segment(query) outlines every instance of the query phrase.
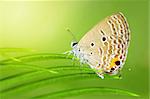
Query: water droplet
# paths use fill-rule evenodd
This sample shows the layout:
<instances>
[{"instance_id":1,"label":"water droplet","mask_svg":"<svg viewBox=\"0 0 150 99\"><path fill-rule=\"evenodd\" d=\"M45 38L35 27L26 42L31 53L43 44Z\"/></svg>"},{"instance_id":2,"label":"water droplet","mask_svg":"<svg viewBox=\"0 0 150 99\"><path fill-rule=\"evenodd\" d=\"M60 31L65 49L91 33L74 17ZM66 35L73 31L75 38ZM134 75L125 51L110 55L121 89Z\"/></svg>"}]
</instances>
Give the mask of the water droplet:
<instances>
[{"instance_id":1,"label":"water droplet","mask_svg":"<svg viewBox=\"0 0 150 99\"><path fill-rule=\"evenodd\" d=\"M127 69L130 71L131 71L131 68Z\"/></svg>"}]
</instances>

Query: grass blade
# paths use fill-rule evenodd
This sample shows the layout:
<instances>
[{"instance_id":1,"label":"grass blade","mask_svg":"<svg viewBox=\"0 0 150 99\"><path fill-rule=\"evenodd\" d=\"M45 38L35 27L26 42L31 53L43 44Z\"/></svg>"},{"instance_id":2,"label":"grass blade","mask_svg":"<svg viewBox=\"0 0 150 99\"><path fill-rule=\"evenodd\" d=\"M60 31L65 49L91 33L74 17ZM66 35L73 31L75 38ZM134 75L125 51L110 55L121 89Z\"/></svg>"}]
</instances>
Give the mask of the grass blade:
<instances>
[{"instance_id":1,"label":"grass blade","mask_svg":"<svg viewBox=\"0 0 150 99\"><path fill-rule=\"evenodd\" d=\"M35 89L37 86L37 84L40 86L47 84L49 84L53 82L53 81L55 82L59 80L69 80L77 78L81 79L85 78L83 79L92 78L96 78L100 79L94 74L96 73L86 72L88 73L83 73L79 72L79 73L66 74L57 76L48 76L38 79L31 81L33 80L28 81L27 82L24 78L20 84L19 81L17 85L16 83L16 79L14 79L10 82L14 83L13 86L9 86L4 88L1 88L1 95L2 93L6 94L6 93L11 91L12 93L12 91L16 92L16 90L23 89L27 87L27 91L29 91L28 88L34 87L35 84L36 87L32 89ZM39 75L39 72L36 72L35 75L35 77L30 77L31 75L32 75L34 74L29 74L24 76L23 74L24 77L29 77L31 78L27 78L30 79L34 78L33 79L38 78L37 75ZM2 82L1 85L3 85L7 83L8 82ZM21 78L16 78L19 79Z\"/></svg>"},{"instance_id":2,"label":"grass blade","mask_svg":"<svg viewBox=\"0 0 150 99\"><path fill-rule=\"evenodd\" d=\"M3 70L7 70L4 72L0 74L5 74L10 71L11 68L6 68L10 65L13 65L14 63L14 68L26 69L27 68L32 69L16 73L14 74L14 76L12 72L11 75L5 76L0 76L0 83L1 87L0 88L1 96L6 97L10 97L14 94L15 95L20 94L29 93L35 90L39 87L43 88L42 87L49 84L59 82L64 80L68 80L68 81L76 79L76 80L81 79L93 79L101 80L91 68L87 67L82 68L79 66L74 66L73 64L68 66L63 64L62 66L58 65L57 66L53 66L51 62L49 67L44 66L40 66L28 64L25 62L30 62L47 60L51 60L53 59L58 60L58 64L59 63L59 59L68 59L70 60L74 57L70 55L68 57L67 54L56 54L46 53L43 53L39 54L35 54L16 57L14 58L21 60L20 62L13 61L12 59L7 59L0 61L1 67ZM46 94L47 93L37 95L37 97L31 96L35 98L60 97L62 96L67 97L67 93L70 93L70 95L75 95L87 93L92 92L98 92L103 93L101 92L123 94L131 96L138 96L137 94L131 93L132 92L116 89L107 88L101 87L95 87L97 88L91 87L93 88L84 88L65 90L63 91ZM106 75L106 78L113 79L119 79L115 77L117 76L110 76ZM14 69L16 70L15 73L16 72L20 69Z\"/></svg>"},{"instance_id":3,"label":"grass blade","mask_svg":"<svg viewBox=\"0 0 150 99\"><path fill-rule=\"evenodd\" d=\"M126 95L131 96L138 97L139 95L132 92L120 89L113 88L101 87L87 87L89 88L84 88L72 89L60 91L46 94L34 97L35 98L41 98L39 99L44 98L51 98L66 97L78 95L90 93L92 92L93 93L94 92L104 94L105 93L106 94L110 94L111 92L111 94Z\"/></svg>"},{"instance_id":4,"label":"grass blade","mask_svg":"<svg viewBox=\"0 0 150 99\"><path fill-rule=\"evenodd\" d=\"M33 61L31 62L36 61L44 60L57 59L71 59L74 57L71 55L67 56L66 54L58 54L46 53L43 53L39 54L35 54L27 55L16 57L14 57L22 62L28 62ZM1 61L0 60L0 64L8 64L15 63L17 62L10 59L6 59Z\"/></svg>"}]
</instances>

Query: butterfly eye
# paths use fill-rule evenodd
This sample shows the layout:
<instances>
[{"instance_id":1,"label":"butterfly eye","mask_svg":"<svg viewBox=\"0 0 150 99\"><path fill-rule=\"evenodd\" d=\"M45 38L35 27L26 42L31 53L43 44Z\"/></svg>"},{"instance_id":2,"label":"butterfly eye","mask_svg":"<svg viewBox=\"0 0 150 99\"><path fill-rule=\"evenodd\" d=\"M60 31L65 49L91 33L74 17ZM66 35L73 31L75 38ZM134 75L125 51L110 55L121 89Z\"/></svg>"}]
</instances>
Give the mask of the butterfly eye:
<instances>
[{"instance_id":1,"label":"butterfly eye","mask_svg":"<svg viewBox=\"0 0 150 99\"><path fill-rule=\"evenodd\" d=\"M106 37L102 37L102 41L106 41Z\"/></svg>"},{"instance_id":2,"label":"butterfly eye","mask_svg":"<svg viewBox=\"0 0 150 99\"><path fill-rule=\"evenodd\" d=\"M71 47L73 47L79 43L77 42L72 42Z\"/></svg>"}]
</instances>

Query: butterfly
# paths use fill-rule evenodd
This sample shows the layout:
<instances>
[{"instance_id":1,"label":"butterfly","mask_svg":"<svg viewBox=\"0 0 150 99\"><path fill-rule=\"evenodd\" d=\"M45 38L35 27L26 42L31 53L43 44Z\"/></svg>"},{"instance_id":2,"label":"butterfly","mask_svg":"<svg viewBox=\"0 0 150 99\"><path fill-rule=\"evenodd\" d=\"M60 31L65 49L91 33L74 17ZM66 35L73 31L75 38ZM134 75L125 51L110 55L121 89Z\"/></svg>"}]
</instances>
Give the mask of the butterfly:
<instances>
[{"instance_id":1,"label":"butterfly","mask_svg":"<svg viewBox=\"0 0 150 99\"><path fill-rule=\"evenodd\" d=\"M104 74L115 75L119 73L123 67L124 64L127 56L130 38L130 33L129 26L126 19L122 13L120 12L115 14L114 14L105 18L105 19L101 21L96 25L88 32L83 36L79 42L73 42L72 45L72 53L78 58L79 58L82 63L87 63L92 69L96 70L95 72L97 73L99 77L104 78Z\"/></svg>"}]
</instances>

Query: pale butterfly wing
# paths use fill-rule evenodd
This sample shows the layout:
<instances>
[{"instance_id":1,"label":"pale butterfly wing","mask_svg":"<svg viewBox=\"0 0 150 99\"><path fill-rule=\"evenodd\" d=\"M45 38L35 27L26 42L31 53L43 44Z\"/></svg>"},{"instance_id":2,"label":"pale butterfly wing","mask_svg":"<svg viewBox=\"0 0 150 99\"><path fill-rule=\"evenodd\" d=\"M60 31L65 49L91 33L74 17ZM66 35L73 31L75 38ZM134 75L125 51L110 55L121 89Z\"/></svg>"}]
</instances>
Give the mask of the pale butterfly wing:
<instances>
[{"instance_id":1,"label":"pale butterfly wing","mask_svg":"<svg viewBox=\"0 0 150 99\"><path fill-rule=\"evenodd\" d=\"M106 18L99 23L95 26L88 32L87 32L79 42L73 49L73 53L78 57L80 58L81 62L85 62L90 65L91 68L97 70L97 74L101 77L103 78L103 74L106 73L111 74L109 75L117 74L118 72L123 66L125 62L127 54L130 38L130 33L127 21L122 13L118 13L116 14L115 14Z\"/></svg>"}]
</instances>

